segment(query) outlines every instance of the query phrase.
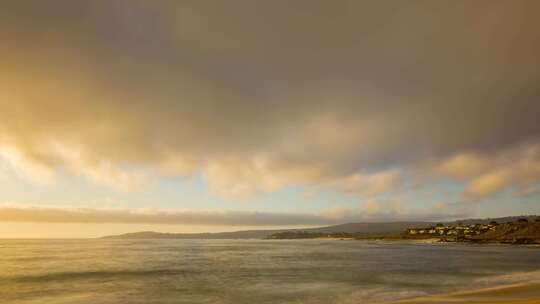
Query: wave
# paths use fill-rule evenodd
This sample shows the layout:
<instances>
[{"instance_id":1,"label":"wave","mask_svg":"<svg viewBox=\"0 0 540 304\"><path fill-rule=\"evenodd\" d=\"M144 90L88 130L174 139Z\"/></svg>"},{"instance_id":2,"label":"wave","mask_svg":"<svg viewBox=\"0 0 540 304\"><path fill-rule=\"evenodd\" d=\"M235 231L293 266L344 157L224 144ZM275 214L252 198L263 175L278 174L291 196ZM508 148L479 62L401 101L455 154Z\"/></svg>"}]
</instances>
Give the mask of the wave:
<instances>
[{"instance_id":1,"label":"wave","mask_svg":"<svg viewBox=\"0 0 540 304\"><path fill-rule=\"evenodd\" d=\"M394 299L386 300L381 302L390 302L398 300L403 300L421 298L427 296L448 297L456 295L460 295L474 293L491 291L504 290L518 286L540 284L540 271L528 271L524 272L517 272L474 279L467 287L463 288L449 290L446 292L427 294L422 295L422 294L415 295L414 293L408 294L390 294L394 296ZM464 301L458 302L455 303L466 303Z\"/></svg>"},{"instance_id":2,"label":"wave","mask_svg":"<svg viewBox=\"0 0 540 304\"><path fill-rule=\"evenodd\" d=\"M475 280L475 283L483 285L495 286L502 285L506 285L522 283L540 283L540 270L535 271L521 272L516 272L488 277L479 278Z\"/></svg>"},{"instance_id":3,"label":"wave","mask_svg":"<svg viewBox=\"0 0 540 304\"><path fill-rule=\"evenodd\" d=\"M72 272L55 272L38 275L24 275L6 278L3 278L18 282L33 282L73 280L94 279L113 279L130 277L146 277L151 278L157 276L184 276L197 274L200 271L181 269L182 270L160 269L154 270L129 270L107 271L94 271Z\"/></svg>"}]
</instances>

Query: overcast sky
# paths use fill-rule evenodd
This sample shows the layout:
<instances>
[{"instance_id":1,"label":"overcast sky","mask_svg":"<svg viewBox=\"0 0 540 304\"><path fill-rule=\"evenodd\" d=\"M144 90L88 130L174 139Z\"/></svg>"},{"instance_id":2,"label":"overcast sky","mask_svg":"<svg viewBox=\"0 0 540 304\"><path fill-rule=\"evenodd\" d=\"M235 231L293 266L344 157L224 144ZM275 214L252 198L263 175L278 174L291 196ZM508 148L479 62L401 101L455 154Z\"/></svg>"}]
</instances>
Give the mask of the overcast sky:
<instances>
[{"instance_id":1,"label":"overcast sky","mask_svg":"<svg viewBox=\"0 0 540 304\"><path fill-rule=\"evenodd\" d=\"M92 236L108 232L129 232L143 228L172 231L217 231L247 227L317 226L348 221L364 221L498 216L540 213L540 25L538 1L283 1L135 1L29 1L9 0L0 2L0 212L1 237ZM44 227L45 234L36 234L36 227ZM67 232L65 227L76 224L78 228Z\"/></svg>"}]
</instances>

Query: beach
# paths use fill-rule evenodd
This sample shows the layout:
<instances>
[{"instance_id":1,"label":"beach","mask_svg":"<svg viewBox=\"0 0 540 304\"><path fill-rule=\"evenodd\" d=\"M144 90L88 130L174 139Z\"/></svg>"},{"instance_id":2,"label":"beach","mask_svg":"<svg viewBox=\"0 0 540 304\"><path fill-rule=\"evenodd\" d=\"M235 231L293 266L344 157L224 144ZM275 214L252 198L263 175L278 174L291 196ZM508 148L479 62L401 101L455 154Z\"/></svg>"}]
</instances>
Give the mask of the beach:
<instances>
[{"instance_id":1,"label":"beach","mask_svg":"<svg viewBox=\"0 0 540 304\"><path fill-rule=\"evenodd\" d=\"M388 302L394 304L435 303L470 304L490 303L527 304L540 303L540 283L524 283L522 284L515 284L490 288L486 288L473 291L462 292L450 294L416 298L407 300Z\"/></svg>"}]
</instances>

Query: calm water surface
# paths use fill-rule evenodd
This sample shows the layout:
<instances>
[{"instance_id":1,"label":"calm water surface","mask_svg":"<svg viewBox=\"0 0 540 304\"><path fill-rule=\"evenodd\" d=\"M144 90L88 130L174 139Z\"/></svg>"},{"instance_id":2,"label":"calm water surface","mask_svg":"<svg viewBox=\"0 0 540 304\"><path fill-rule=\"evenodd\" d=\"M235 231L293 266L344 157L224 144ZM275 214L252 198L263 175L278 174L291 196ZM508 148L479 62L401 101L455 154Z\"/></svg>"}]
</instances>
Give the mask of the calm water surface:
<instances>
[{"instance_id":1,"label":"calm water surface","mask_svg":"<svg viewBox=\"0 0 540 304\"><path fill-rule=\"evenodd\" d=\"M0 303L22 304L27 303L106 303L235 303L375 303L388 300L535 280L540 279L540 248L503 246L483 246L451 244L426 244L343 241L296 240L288 241L238 240L0 240Z\"/></svg>"}]
</instances>

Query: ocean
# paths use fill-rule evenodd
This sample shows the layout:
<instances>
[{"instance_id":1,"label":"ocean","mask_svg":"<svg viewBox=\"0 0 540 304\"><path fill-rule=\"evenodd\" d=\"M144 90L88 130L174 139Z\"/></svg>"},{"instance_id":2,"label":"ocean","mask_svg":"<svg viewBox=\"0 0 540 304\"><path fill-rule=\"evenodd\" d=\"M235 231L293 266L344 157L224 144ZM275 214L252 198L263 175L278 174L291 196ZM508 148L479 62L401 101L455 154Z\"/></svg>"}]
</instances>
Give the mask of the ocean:
<instances>
[{"instance_id":1,"label":"ocean","mask_svg":"<svg viewBox=\"0 0 540 304\"><path fill-rule=\"evenodd\" d=\"M0 303L18 304L43 303L51 304L86 303L114 304L133 303L231 303L311 303L316 304L377 303L391 300L540 280L540 248L496 245L424 244L401 242L307 240L124 240L89 239L85 240L0 240Z\"/></svg>"}]
</instances>

